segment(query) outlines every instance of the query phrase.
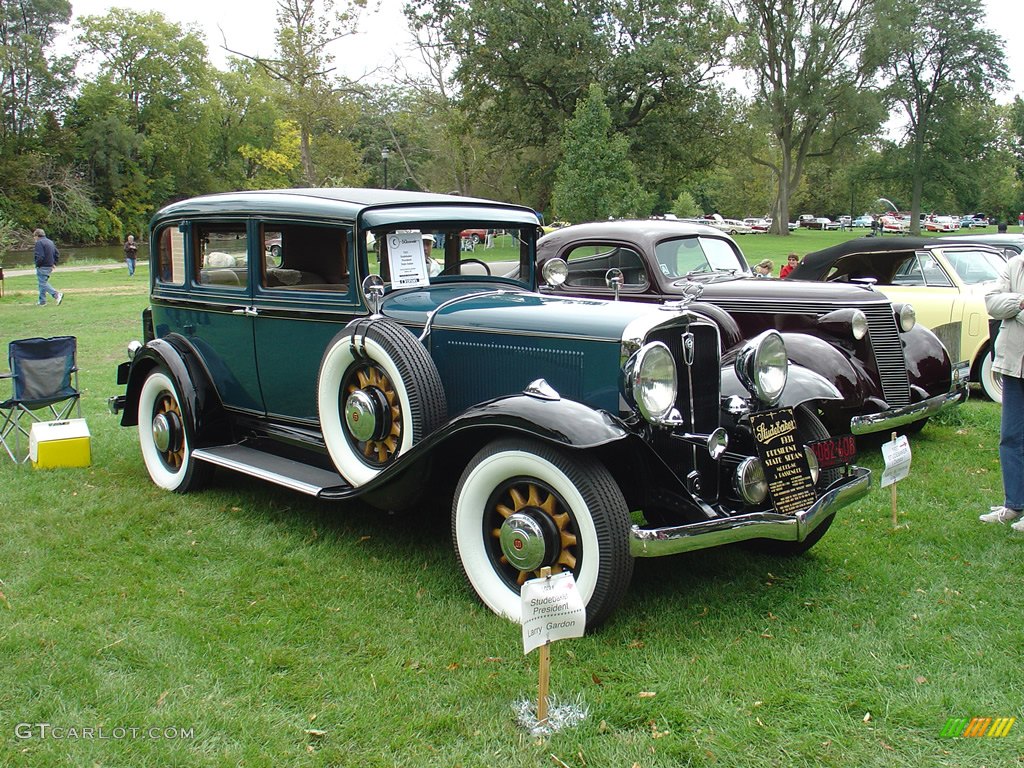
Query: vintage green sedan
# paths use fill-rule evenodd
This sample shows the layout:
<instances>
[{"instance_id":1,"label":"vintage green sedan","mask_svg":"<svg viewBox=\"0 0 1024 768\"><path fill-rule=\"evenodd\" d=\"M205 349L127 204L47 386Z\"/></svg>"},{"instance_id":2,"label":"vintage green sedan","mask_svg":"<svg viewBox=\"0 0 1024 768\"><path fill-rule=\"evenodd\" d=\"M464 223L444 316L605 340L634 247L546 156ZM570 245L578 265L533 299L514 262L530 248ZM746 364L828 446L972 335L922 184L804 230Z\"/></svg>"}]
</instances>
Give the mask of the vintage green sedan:
<instances>
[{"instance_id":1,"label":"vintage green sedan","mask_svg":"<svg viewBox=\"0 0 1024 768\"><path fill-rule=\"evenodd\" d=\"M662 556L745 540L784 554L803 552L821 538L840 508L867 493L870 474L829 438L806 402L839 395L831 385L789 364L780 334L766 331L723 364L716 324L684 303L661 307L539 295L534 289L538 218L529 208L464 197L365 189L301 189L212 195L175 203L156 213L151 226L151 301L143 316L142 342L133 342L117 376L126 391L110 401L125 426L136 427L148 475L159 487L181 493L198 489L219 467L331 501L357 498L386 511L450 501L453 540L460 564L477 595L493 612L519 620L521 584L548 568L574 574L592 628L610 615L625 595L635 557ZM508 278L461 251L461 232L477 227L495 233L493 253L521 276Z\"/></svg>"},{"instance_id":2,"label":"vintage green sedan","mask_svg":"<svg viewBox=\"0 0 1024 768\"><path fill-rule=\"evenodd\" d=\"M951 238L885 237L859 238L806 255L788 279L871 283L892 301L913 304L918 323L933 331L944 344L952 361L960 366L964 378L980 383L981 390L991 399L1001 403L1002 391L1000 377L992 371L988 316L983 297L998 278L1005 255L994 246L960 242Z\"/></svg>"}]
</instances>

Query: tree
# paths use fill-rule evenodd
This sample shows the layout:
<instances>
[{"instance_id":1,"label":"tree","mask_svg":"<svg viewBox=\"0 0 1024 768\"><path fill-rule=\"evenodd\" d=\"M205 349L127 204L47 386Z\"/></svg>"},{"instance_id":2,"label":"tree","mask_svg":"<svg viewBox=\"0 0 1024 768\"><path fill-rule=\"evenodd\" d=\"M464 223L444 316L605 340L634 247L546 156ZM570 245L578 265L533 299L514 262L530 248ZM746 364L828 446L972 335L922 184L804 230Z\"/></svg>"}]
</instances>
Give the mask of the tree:
<instances>
[{"instance_id":1,"label":"tree","mask_svg":"<svg viewBox=\"0 0 1024 768\"><path fill-rule=\"evenodd\" d=\"M339 151L337 135L345 120L343 113L339 113L341 95L358 93L360 89L352 83L333 76L333 57L328 53L327 46L355 32L359 10L365 6L365 0L345 0L344 10L336 11L333 0L321 0L322 11L318 11L315 0L277 0L277 57L272 59L251 55L225 47L230 52L255 62L284 86L284 102L286 115L299 127L300 151L304 181L309 187L321 184L323 174L318 174L312 144L314 136L334 136L332 156L337 157ZM352 155L350 147L341 153ZM327 176L336 175L328 171Z\"/></svg>"},{"instance_id":2,"label":"tree","mask_svg":"<svg viewBox=\"0 0 1024 768\"><path fill-rule=\"evenodd\" d=\"M562 145L562 161L556 170L553 203L556 217L579 223L612 217L635 216L649 203L637 180L633 166L628 157L628 143L623 135L613 134L610 111L604 101L604 95L599 86L592 84L585 99L581 99L573 117L566 125Z\"/></svg>"},{"instance_id":3,"label":"tree","mask_svg":"<svg viewBox=\"0 0 1024 768\"><path fill-rule=\"evenodd\" d=\"M984 11L981 0L878 0L878 16L872 42L873 53L882 64L888 80L887 96L898 106L906 125L906 139L911 178L911 218L913 231L918 231L925 178L938 168L942 157L938 145L949 139L946 130L955 130L957 112L963 102L983 102L1006 81L1007 73L1002 39L984 27Z\"/></svg>"},{"instance_id":4,"label":"tree","mask_svg":"<svg viewBox=\"0 0 1024 768\"><path fill-rule=\"evenodd\" d=\"M626 0L567 0L542 4L531 0L467 0L463 2L414 1L418 23L439 31L441 40L452 49L457 63L455 73L463 106L489 143L508 153L528 152L543 163L536 171L541 178L548 178L557 163L563 128L592 83L599 84L605 94L614 132L626 136L644 184L667 202L690 170L710 162L723 124L708 116L721 114L711 78L724 59L724 51L734 24L714 0L653 0L641 4Z\"/></svg>"},{"instance_id":5,"label":"tree","mask_svg":"<svg viewBox=\"0 0 1024 768\"><path fill-rule=\"evenodd\" d=\"M867 13L875 0L737 0L733 7L743 20L740 44L733 62L751 71L756 88L747 118L755 125L761 125L773 140L771 154L750 154L751 161L769 168L776 180L777 192L773 206L773 232L788 235L789 203L802 178L807 158L827 156L844 143L873 131L879 124L880 114L868 85L873 67L862 57Z\"/></svg>"},{"instance_id":6,"label":"tree","mask_svg":"<svg viewBox=\"0 0 1024 768\"><path fill-rule=\"evenodd\" d=\"M70 20L71 6L67 0L0 0L0 127L0 151L13 154L25 148L44 115L49 111L59 111L71 83L71 61L70 57L48 58L48 52L56 37Z\"/></svg>"}]
</instances>

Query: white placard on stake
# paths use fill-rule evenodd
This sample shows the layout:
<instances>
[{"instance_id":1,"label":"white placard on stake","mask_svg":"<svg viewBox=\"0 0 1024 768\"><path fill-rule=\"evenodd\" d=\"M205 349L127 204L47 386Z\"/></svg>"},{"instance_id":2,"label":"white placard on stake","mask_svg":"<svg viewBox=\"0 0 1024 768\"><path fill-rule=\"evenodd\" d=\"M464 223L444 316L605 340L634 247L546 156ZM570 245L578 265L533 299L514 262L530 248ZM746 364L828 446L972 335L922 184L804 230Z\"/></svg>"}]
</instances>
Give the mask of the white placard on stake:
<instances>
[{"instance_id":1,"label":"white placard on stake","mask_svg":"<svg viewBox=\"0 0 1024 768\"><path fill-rule=\"evenodd\" d=\"M392 288L399 288L425 286L429 285L429 280L423 243L423 237L421 231L411 231L407 232L398 232L388 235L388 254Z\"/></svg>"},{"instance_id":2,"label":"white placard on stake","mask_svg":"<svg viewBox=\"0 0 1024 768\"><path fill-rule=\"evenodd\" d=\"M904 435L894 439L887 443L882 444L881 449L885 465L879 487L885 487L904 479L909 475L912 456L908 438Z\"/></svg>"},{"instance_id":3,"label":"white placard on stake","mask_svg":"<svg viewBox=\"0 0 1024 768\"><path fill-rule=\"evenodd\" d=\"M585 608L572 574L568 571L545 578L532 579L524 583L521 589L521 617L524 654L528 654L534 649L552 641L584 635L586 619Z\"/></svg>"}]
</instances>

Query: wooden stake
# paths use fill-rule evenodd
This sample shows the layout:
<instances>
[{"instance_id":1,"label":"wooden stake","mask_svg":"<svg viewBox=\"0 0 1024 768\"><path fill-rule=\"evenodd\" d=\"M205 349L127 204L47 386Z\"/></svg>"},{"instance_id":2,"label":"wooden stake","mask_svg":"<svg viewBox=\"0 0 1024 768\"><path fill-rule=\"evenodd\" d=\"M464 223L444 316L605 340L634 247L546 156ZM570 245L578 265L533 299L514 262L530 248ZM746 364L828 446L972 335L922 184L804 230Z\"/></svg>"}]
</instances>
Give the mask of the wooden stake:
<instances>
[{"instance_id":1,"label":"wooden stake","mask_svg":"<svg viewBox=\"0 0 1024 768\"><path fill-rule=\"evenodd\" d=\"M891 490L892 523L894 529L898 527L897 518L897 483L893 482L890 486ZM898 436L896 432L891 432L891 438L894 444Z\"/></svg>"},{"instance_id":2,"label":"wooden stake","mask_svg":"<svg viewBox=\"0 0 1024 768\"><path fill-rule=\"evenodd\" d=\"M550 640L539 647L539 671L537 716L538 724L546 722L548 718L548 701L550 681ZM552 574L549 566L541 569L541 577L550 578Z\"/></svg>"}]
</instances>

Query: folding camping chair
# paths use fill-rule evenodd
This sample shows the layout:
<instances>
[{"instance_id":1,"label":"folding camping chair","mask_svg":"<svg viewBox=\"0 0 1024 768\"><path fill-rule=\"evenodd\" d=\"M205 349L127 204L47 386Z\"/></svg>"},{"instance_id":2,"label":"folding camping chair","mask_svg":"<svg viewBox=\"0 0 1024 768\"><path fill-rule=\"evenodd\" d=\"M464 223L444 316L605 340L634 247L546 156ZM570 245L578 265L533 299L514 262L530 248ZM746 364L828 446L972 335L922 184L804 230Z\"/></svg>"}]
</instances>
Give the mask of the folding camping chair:
<instances>
[{"instance_id":1,"label":"folding camping chair","mask_svg":"<svg viewBox=\"0 0 1024 768\"><path fill-rule=\"evenodd\" d=\"M0 373L0 379L12 379L12 396L0 403L0 411L4 411L0 432L0 442L12 460L20 464L28 459L27 440L32 422L67 419L74 409L81 418L80 394L78 386L76 355L77 351L77 339L71 335L48 338L33 338L11 341L9 345L9 373ZM25 456L21 454L21 436L26 438ZM14 450L11 446L12 436L14 440Z\"/></svg>"}]
</instances>

